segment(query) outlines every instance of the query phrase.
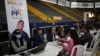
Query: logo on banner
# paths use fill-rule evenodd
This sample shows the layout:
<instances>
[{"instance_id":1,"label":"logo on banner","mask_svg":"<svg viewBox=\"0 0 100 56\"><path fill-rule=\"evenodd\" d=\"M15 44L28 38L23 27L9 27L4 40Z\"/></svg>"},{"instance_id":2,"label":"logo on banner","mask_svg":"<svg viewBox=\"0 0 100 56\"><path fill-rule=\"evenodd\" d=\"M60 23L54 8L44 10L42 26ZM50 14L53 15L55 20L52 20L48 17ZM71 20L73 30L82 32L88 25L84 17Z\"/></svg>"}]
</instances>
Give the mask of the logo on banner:
<instances>
[{"instance_id":1,"label":"logo on banner","mask_svg":"<svg viewBox=\"0 0 100 56\"><path fill-rule=\"evenodd\" d=\"M8 4L13 6L17 5L21 6L23 4L21 2L17 3L13 0L8 0L7 2Z\"/></svg>"},{"instance_id":2,"label":"logo on banner","mask_svg":"<svg viewBox=\"0 0 100 56\"><path fill-rule=\"evenodd\" d=\"M16 1L15 3L13 0L9 0L6 2L10 5L16 5Z\"/></svg>"},{"instance_id":3,"label":"logo on banner","mask_svg":"<svg viewBox=\"0 0 100 56\"><path fill-rule=\"evenodd\" d=\"M11 15L13 19L22 19L22 13L23 13L21 9L15 9L11 11Z\"/></svg>"}]
</instances>

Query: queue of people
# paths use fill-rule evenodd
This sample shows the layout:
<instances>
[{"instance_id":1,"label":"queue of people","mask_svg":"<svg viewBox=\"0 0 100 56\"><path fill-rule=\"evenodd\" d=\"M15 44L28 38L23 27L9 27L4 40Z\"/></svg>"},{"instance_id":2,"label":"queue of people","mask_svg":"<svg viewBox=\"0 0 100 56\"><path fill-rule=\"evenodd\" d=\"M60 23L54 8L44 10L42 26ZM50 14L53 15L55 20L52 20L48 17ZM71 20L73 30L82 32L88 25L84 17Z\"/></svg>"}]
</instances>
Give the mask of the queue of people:
<instances>
[{"instance_id":1,"label":"queue of people","mask_svg":"<svg viewBox=\"0 0 100 56\"><path fill-rule=\"evenodd\" d=\"M11 43L10 45L12 52L10 52L14 54L28 49L33 48L44 43L56 41L61 42L57 44L60 45L64 48L58 53L58 56L62 56L64 55L69 56L73 47L76 45L80 45L79 44L83 45L88 42L89 43L88 48L89 46L90 45L92 40L94 36L90 33L89 28L87 26L89 25L83 25L80 29L80 25L78 23L69 29L68 28L66 32L65 28L66 29L64 26L60 26L58 30L59 31L56 31L56 27L50 27L46 34L46 39L44 36L43 29L39 27L37 27L35 33L34 31L33 37L29 38L31 37L28 37L27 33L23 31L24 23L21 19L17 24L17 27L14 31L11 36ZM94 26L95 28L95 30L97 30L94 34L95 36L97 32L100 32L100 27L98 26ZM77 49L76 51L75 49L75 52L73 56L76 56Z\"/></svg>"}]
</instances>

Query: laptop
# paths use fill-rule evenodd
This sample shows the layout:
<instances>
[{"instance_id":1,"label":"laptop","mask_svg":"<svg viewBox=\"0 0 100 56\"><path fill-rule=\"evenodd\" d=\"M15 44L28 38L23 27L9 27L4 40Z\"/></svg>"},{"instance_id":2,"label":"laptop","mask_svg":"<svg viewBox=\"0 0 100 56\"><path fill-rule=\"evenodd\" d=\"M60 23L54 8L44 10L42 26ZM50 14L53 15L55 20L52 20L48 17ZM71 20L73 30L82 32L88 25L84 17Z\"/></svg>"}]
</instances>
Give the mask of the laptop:
<instances>
[{"instance_id":1,"label":"laptop","mask_svg":"<svg viewBox=\"0 0 100 56\"><path fill-rule=\"evenodd\" d=\"M39 52L44 50L46 46L47 43L43 43L45 44L42 44L38 46L36 46L38 47L27 52L30 53L35 54Z\"/></svg>"}]
</instances>

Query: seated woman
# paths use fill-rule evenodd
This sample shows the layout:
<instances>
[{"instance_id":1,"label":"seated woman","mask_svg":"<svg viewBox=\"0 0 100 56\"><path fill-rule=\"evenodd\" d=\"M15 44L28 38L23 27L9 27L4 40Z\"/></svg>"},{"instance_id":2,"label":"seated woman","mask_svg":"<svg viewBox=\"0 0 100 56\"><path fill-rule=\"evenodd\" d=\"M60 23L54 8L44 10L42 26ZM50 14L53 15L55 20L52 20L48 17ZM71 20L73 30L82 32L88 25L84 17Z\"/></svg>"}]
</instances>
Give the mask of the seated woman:
<instances>
[{"instance_id":1,"label":"seated woman","mask_svg":"<svg viewBox=\"0 0 100 56\"><path fill-rule=\"evenodd\" d=\"M63 55L70 56L72 48L76 45L80 43L79 39L78 39L78 36L75 30L72 29L68 32L68 34L66 35L66 37L65 37L66 39L62 39L62 40L60 40L62 43L61 44L63 46L63 50L59 52L58 56L63 56ZM74 55L73 56L76 56L76 53L74 53ZM66 53L68 54L66 55ZM76 51L75 52L76 52Z\"/></svg>"},{"instance_id":2,"label":"seated woman","mask_svg":"<svg viewBox=\"0 0 100 56\"><path fill-rule=\"evenodd\" d=\"M66 33L65 30L64 26L61 26L58 31L57 34L60 38L64 38Z\"/></svg>"},{"instance_id":3,"label":"seated woman","mask_svg":"<svg viewBox=\"0 0 100 56\"><path fill-rule=\"evenodd\" d=\"M11 53L13 54L23 51L27 49L27 41L24 41L26 40L21 37L21 31L20 33L18 29L16 29L13 33L11 40Z\"/></svg>"}]
</instances>

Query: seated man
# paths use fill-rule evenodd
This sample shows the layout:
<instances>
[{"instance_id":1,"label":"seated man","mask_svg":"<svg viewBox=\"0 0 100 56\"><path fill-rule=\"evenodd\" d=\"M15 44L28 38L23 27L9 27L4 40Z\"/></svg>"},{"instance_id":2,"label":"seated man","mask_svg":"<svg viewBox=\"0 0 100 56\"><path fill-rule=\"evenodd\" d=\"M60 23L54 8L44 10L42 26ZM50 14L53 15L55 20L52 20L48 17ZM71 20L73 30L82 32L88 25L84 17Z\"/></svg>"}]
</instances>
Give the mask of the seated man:
<instances>
[{"instance_id":1,"label":"seated man","mask_svg":"<svg viewBox=\"0 0 100 56\"><path fill-rule=\"evenodd\" d=\"M35 47L39 45L47 42L46 38L45 40L43 34L42 33L42 29L38 27L36 30L36 34L35 32L33 38L32 36L33 47Z\"/></svg>"},{"instance_id":2,"label":"seated man","mask_svg":"<svg viewBox=\"0 0 100 56\"><path fill-rule=\"evenodd\" d=\"M20 31L22 35L21 34L22 38L23 38L28 42L29 41L29 37L27 33L23 30L24 26L24 21L23 20L19 20L17 23L17 25L16 29L19 29L19 33ZM13 36L13 33L12 34ZM11 35L11 37L12 37L12 36Z\"/></svg>"},{"instance_id":3,"label":"seated man","mask_svg":"<svg viewBox=\"0 0 100 56\"><path fill-rule=\"evenodd\" d=\"M26 40L24 41L27 41L27 45L29 49L30 48L29 43L30 38L29 37L27 33L28 32L25 32L23 28L24 28L24 21L22 20L20 20L17 22L16 29L19 29L19 32L21 32L21 37ZM12 35L15 33L13 31L11 37L12 39Z\"/></svg>"},{"instance_id":4,"label":"seated man","mask_svg":"<svg viewBox=\"0 0 100 56\"><path fill-rule=\"evenodd\" d=\"M17 28L13 33L11 40L11 54L13 54L23 51L27 49L27 42L23 37L22 39L22 34L21 33Z\"/></svg>"},{"instance_id":5,"label":"seated man","mask_svg":"<svg viewBox=\"0 0 100 56\"><path fill-rule=\"evenodd\" d=\"M80 38L81 44L83 45L88 42L88 47L89 47L91 43L93 38L91 34L85 29L87 28L84 28L82 29L83 33L82 31L82 36Z\"/></svg>"}]
</instances>

